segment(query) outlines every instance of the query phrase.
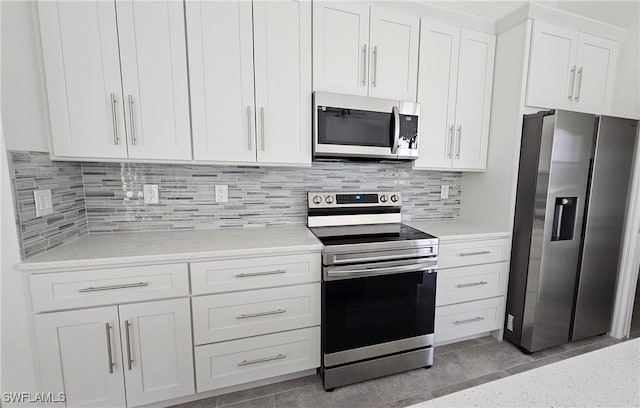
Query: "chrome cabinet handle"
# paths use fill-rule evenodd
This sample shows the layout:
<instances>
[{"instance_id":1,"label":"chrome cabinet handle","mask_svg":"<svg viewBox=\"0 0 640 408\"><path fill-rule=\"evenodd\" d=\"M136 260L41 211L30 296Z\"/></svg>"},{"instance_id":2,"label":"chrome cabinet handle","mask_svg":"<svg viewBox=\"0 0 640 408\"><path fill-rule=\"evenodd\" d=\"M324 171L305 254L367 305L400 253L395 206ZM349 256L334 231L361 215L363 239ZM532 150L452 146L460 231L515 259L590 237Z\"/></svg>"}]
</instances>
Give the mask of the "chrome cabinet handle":
<instances>
[{"instance_id":1,"label":"chrome cabinet handle","mask_svg":"<svg viewBox=\"0 0 640 408\"><path fill-rule=\"evenodd\" d=\"M262 276L266 275L283 274L287 272L284 270L275 270L273 271L258 272L252 273L244 273L236 274L236 278L242 278L249 277Z\"/></svg>"},{"instance_id":2,"label":"chrome cabinet handle","mask_svg":"<svg viewBox=\"0 0 640 408\"><path fill-rule=\"evenodd\" d=\"M478 281L480 282L476 282L464 284L459 284L455 286L458 288L464 288L469 287L480 286L488 284L488 282L486 281Z\"/></svg>"},{"instance_id":3,"label":"chrome cabinet handle","mask_svg":"<svg viewBox=\"0 0 640 408\"><path fill-rule=\"evenodd\" d=\"M248 146L248 150L252 150L252 134L251 127L252 129L251 110L251 106L247 105L247 120Z\"/></svg>"},{"instance_id":4,"label":"chrome cabinet handle","mask_svg":"<svg viewBox=\"0 0 640 408\"><path fill-rule=\"evenodd\" d=\"M264 121L264 107L260 107L260 114L261 122L260 126L261 130L261 150L264 151L265 149L265 140Z\"/></svg>"},{"instance_id":5,"label":"chrome cabinet handle","mask_svg":"<svg viewBox=\"0 0 640 408\"><path fill-rule=\"evenodd\" d=\"M111 336L111 325L108 321L105 325L107 342L108 360L109 373L112 375L114 371L115 361L113 361L112 351Z\"/></svg>"},{"instance_id":6,"label":"chrome cabinet handle","mask_svg":"<svg viewBox=\"0 0 640 408\"><path fill-rule=\"evenodd\" d=\"M117 97L114 93L110 93L110 97L112 113L112 123L113 127L114 141L115 145L119 145L120 139L118 132L117 106Z\"/></svg>"},{"instance_id":7,"label":"chrome cabinet handle","mask_svg":"<svg viewBox=\"0 0 640 408\"><path fill-rule=\"evenodd\" d=\"M366 43L363 47L362 51L363 63L362 82L361 82L363 86L366 86L366 82L367 64L367 45Z\"/></svg>"},{"instance_id":8,"label":"chrome cabinet handle","mask_svg":"<svg viewBox=\"0 0 640 408\"><path fill-rule=\"evenodd\" d=\"M377 85L377 46L374 46L373 51L373 75L372 86L376 87Z\"/></svg>"},{"instance_id":9,"label":"chrome cabinet handle","mask_svg":"<svg viewBox=\"0 0 640 408\"><path fill-rule=\"evenodd\" d=\"M447 157L450 158L452 157L452 149L453 141L454 125L450 125L449 128L449 137L447 151Z\"/></svg>"},{"instance_id":10,"label":"chrome cabinet handle","mask_svg":"<svg viewBox=\"0 0 640 408\"><path fill-rule=\"evenodd\" d=\"M458 159L460 158L461 142L462 129L462 125L459 125L457 129L458 139L456 150L456 158Z\"/></svg>"},{"instance_id":11,"label":"chrome cabinet handle","mask_svg":"<svg viewBox=\"0 0 640 408\"><path fill-rule=\"evenodd\" d=\"M391 147L391 153L394 154L396 153L399 146L400 130L400 119L398 106L393 106L392 108L392 112L394 119L394 130L393 128L394 136L393 144Z\"/></svg>"},{"instance_id":12,"label":"chrome cabinet handle","mask_svg":"<svg viewBox=\"0 0 640 408\"><path fill-rule=\"evenodd\" d=\"M127 353L127 360L128 370L132 370L132 365L133 361L131 353L130 334L130 328L131 324L129 320L125 320L125 324Z\"/></svg>"},{"instance_id":13,"label":"chrome cabinet handle","mask_svg":"<svg viewBox=\"0 0 640 408\"><path fill-rule=\"evenodd\" d=\"M277 310L247 314L243 314L236 316L236 319L244 319L248 318L265 316L269 315L286 313L286 309L277 309Z\"/></svg>"},{"instance_id":14,"label":"chrome cabinet handle","mask_svg":"<svg viewBox=\"0 0 640 408\"><path fill-rule=\"evenodd\" d=\"M136 146L137 142L137 137L135 128L134 111L135 113L134 104L134 100L132 95L128 95L129 113L130 127L132 139L131 144Z\"/></svg>"},{"instance_id":15,"label":"chrome cabinet handle","mask_svg":"<svg viewBox=\"0 0 640 408\"><path fill-rule=\"evenodd\" d=\"M94 287L90 287L79 289L78 292L81 293L91 292L104 291L120 289L128 288L141 287L149 286L149 282L138 282L136 283L106 286Z\"/></svg>"},{"instance_id":16,"label":"chrome cabinet handle","mask_svg":"<svg viewBox=\"0 0 640 408\"><path fill-rule=\"evenodd\" d=\"M575 101L579 101L581 90L581 85L583 73L583 67L579 67L579 68L577 71L577 86L576 95L574 99Z\"/></svg>"},{"instance_id":17,"label":"chrome cabinet handle","mask_svg":"<svg viewBox=\"0 0 640 408\"><path fill-rule=\"evenodd\" d=\"M454 323L454 325L458 325L470 323L484 320L486 318L482 317L479 317L479 316L474 318L463 320L456 320Z\"/></svg>"},{"instance_id":18,"label":"chrome cabinet handle","mask_svg":"<svg viewBox=\"0 0 640 408\"><path fill-rule=\"evenodd\" d=\"M573 92L575 83L575 79L576 65L573 65L573 66L570 71L571 74L570 79L570 87L569 92L568 99L570 102L573 98Z\"/></svg>"},{"instance_id":19,"label":"chrome cabinet handle","mask_svg":"<svg viewBox=\"0 0 640 408\"><path fill-rule=\"evenodd\" d=\"M239 366L243 366L253 364L275 360L282 359L286 358L286 355L282 354L279 354L275 356L252 360L242 360L244 361L238 363L237 365Z\"/></svg>"},{"instance_id":20,"label":"chrome cabinet handle","mask_svg":"<svg viewBox=\"0 0 640 408\"><path fill-rule=\"evenodd\" d=\"M489 254L492 252L485 250L481 251L475 252L461 253L457 254L460 256L467 256L484 255Z\"/></svg>"}]
</instances>

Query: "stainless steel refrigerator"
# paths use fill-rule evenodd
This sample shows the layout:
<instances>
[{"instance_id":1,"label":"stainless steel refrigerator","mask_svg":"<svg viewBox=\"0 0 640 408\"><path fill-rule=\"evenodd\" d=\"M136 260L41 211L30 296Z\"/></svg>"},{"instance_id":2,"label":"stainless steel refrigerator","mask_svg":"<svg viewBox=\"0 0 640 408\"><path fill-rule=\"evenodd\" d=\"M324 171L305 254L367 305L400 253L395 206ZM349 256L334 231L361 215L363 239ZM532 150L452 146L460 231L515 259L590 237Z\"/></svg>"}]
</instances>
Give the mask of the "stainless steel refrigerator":
<instances>
[{"instance_id":1,"label":"stainless steel refrigerator","mask_svg":"<svg viewBox=\"0 0 640 408\"><path fill-rule=\"evenodd\" d=\"M638 122L633 120L556 110L524 116L516 198L512 248L504 338L524 349L533 352L572 341L604 333L609 330L612 311L622 235Z\"/></svg>"}]
</instances>

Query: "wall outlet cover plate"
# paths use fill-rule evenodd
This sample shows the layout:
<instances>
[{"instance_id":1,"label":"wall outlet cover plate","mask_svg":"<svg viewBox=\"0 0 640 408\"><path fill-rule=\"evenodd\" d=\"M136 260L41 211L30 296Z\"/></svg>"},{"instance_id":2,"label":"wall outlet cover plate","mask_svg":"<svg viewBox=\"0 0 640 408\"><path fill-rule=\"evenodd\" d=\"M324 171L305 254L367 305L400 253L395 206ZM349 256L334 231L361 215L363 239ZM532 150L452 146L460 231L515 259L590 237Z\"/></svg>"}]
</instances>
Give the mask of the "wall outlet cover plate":
<instances>
[{"instance_id":1,"label":"wall outlet cover plate","mask_svg":"<svg viewBox=\"0 0 640 408\"><path fill-rule=\"evenodd\" d=\"M145 184L144 186L143 184L144 202L146 204L158 204L159 202L158 186L157 185Z\"/></svg>"}]
</instances>

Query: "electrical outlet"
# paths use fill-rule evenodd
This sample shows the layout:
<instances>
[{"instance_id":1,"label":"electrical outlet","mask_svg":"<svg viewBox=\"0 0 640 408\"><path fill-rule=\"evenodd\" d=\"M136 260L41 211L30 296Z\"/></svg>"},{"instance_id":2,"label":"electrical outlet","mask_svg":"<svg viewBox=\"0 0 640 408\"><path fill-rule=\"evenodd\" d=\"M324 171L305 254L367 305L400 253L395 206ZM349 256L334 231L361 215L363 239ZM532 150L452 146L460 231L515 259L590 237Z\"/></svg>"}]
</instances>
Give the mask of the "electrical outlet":
<instances>
[{"instance_id":1,"label":"electrical outlet","mask_svg":"<svg viewBox=\"0 0 640 408\"><path fill-rule=\"evenodd\" d=\"M50 189L43 190L38 190L34 191L35 209L36 213L36 217L40 217L46 215L53 214L53 209L52 198Z\"/></svg>"},{"instance_id":2,"label":"electrical outlet","mask_svg":"<svg viewBox=\"0 0 640 408\"><path fill-rule=\"evenodd\" d=\"M442 185L441 188L440 198L443 199L447 199L449 196L449 185Z\"/></svg>"},{"instance_id":3,"label":"electrical outlet","mask_svg":"<svg viewBox=\"0 0 640 408\"><path fill-rule=\"evenodd\" d=\"M144 203L147 204L158 204L159 202L159 198L158 187L157 185L145 184L144 186L143 184L144 199Z\"/></svg>"},{"instance_id":4,"label":"electrical outlet","mask_svg":"<svg viewBox=\"0 0 640 408\"><path fill-rule=\"evenodd\" d=\"M215 201L218 203L224 203L228 202L228 186L226 185L215 185Z\"/></svg>"}]
</instances>

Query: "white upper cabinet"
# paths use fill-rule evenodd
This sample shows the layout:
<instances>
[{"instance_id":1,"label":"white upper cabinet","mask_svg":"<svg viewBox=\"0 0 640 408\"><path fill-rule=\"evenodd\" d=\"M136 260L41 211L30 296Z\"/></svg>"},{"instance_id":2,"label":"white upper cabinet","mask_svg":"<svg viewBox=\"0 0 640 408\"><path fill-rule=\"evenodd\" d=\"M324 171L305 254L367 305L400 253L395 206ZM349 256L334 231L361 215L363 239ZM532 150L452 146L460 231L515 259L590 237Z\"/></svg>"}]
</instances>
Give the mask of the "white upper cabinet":
<instances>
[{"instance_id":1,"label":"white upper cabinet","mask_svg":"<svg viewBox=\"0 0 640 408\"><path fill-rule=\"evenodd\" d=\"M352 2L331 2L313 1L313 52L314 56L313 85L315 90L319 90L356 95L367 96L368 92L369 28L369 7L366 3Z\"/></svg>"},{"instance_id":2,"label":"white upper cabinet","mask_svg":"<svg viewBox=\"0 0 640 408\"><path fill-rule=\"evenodd\" d=\"M124 373L121 353L117 306L106 307L37 315L34 323L35 327L42 392L64 392L66 397L66 406L108 407L125 407Z\"/></svg>"},{"instance_id":3,"label":"white upper cabinet","mask_svg":"<svg viewBox=\"0 0 640 408\"><path fill-rule=\"evenodd\" d=\"M416 97L420 22L419 17L396 11L390 8L373 6L371 10L370 29L370 47L371 51L369 75L369 96L382 98L415 101Z\"/></svg>"},{"instance_id":4,"label":"white upper cabinet","mask_svg":"<svg viewBox=\"0 0 640 408\"><path fill-rule=\"evenodd\" d=\"M195 160L254 162L256 158L255 131L253 46L252 3L247 1L198 1L186 0L186 14L191 97L194 155Z\"/></svg>"},{"instance_id":5,"label":"white upper cabinet","mask_svg":"<svg viewBox=\"0 0 640 408\"><path fill-rule=\"evenodd\" d=\"M457 86L455 131L453 161L453 168L461 170L482 170L486 168L492 90L494 67L495 45L495 36L465 29L461 29L460 53Z\"/></svg>"},{"instance_id":6,"label":"white upper cabinet","mask_svg":"<svg viewBox=\"0 0 640 408\"><path fill-rule=\"evenodd\" d=\"M124 114L115 8L112 2L85 2L48 1L38 2L50 117L53 154L58 156L81 157L98 156L106 158L127 158L127 146L123 118Z\"/></svg>"},{"instance_id":7,"label":"white upper cabinet","mask_svg":"<svg viewBox=\"0 0 640 408\"><path fill-rule=\"evenodd\" d=\"M270 2L225 1L220 2L186 0L187 31L191 92L194 152L194 160L241 163L311 164L311 6L309 2L286 1Z\"/></svg>"},{"instance_id":8,"label":"white upper cabinet","mask_svg":"<svg viewBox=\"0 0 640 408\"><path fill-rule=\"evenodd\" d=\"M127 396L127 406L131 407L174 398L194 393L193 350L191 331L190 300L186 298L124 305L119 306L121 343L122 343Z\"/></svg>"},{"instance_id":9,"label":"white upper cabinet","mask_svg":"<svg viewBox=\"0 0 640 408\"><path fill-rule=\"evenodd\" d=\"M587 34L563 27L536 20L533 27L526 100L528 106L547 108L555 108L593 113L603 113L607 111L611 102L617 57L618 42Z\"/></svg>"},{"instance_id":10,"label":"white upper cabinet","mask_svg":"<svg viewBox=\"0 0 640 408\"><path fill-rule=\"evenodd\" d=\"M311 158L311 29L311 4L307 1L258 1L253 4L255 73L255 93L257 124L257 162L262 163L278 163L311 164Z\"/></svg>"},{"instance_id":11,"label":"white upper cabinet","mask_svg":"<svg viewBox=\"0 0 640 408\"><path fill-rule=\"evenodd\" d=\"M139 159L168 159L187 160L191 159L191 140L189 116L189 104L183 3L174 1L158 2L129 1L117 1L117 16L122 66L122 82L129 149L129 157Z\"/></svg>"},{"instance_id":12,"label":"white upper cabinet","mask_svg":"<svg viewBox=\"0 0 640 408\"><path fill-rule=\"evenodd\" d=\"M352 2L329 2L315 1L313 5L313 65L313 89L346 94L414 101L416 97L420 18L388 7L370 6L366 3Z\"/></svg>"},{"instance_id":13,"label":"white upper cabinet","mask_svg":"<svg viewBox=\"0 0 640 408\"><path fill-rule=\"evenodd\" d=\"M480 171L485 169L489 134L489 126L495 50L495 36L460 28L455 26L422 20L420 66L418 89L418 101L423 112L427 112L420 120L420 155L413 165L417 169Z\"/></svg>"},{"instance_id":14,"label":"white upper cabinet","mask_svg":"<svg viewBox=\"0 0 640 408\"><path fill-rule=\"evenodd\" d=\"M183 7L179 2L85 1L80 2L52 1L38 2L51 121L53 154L62 157L159 159L187 160L191 158L191 145L187 81Z\"/></svg>"}]
</instances>

